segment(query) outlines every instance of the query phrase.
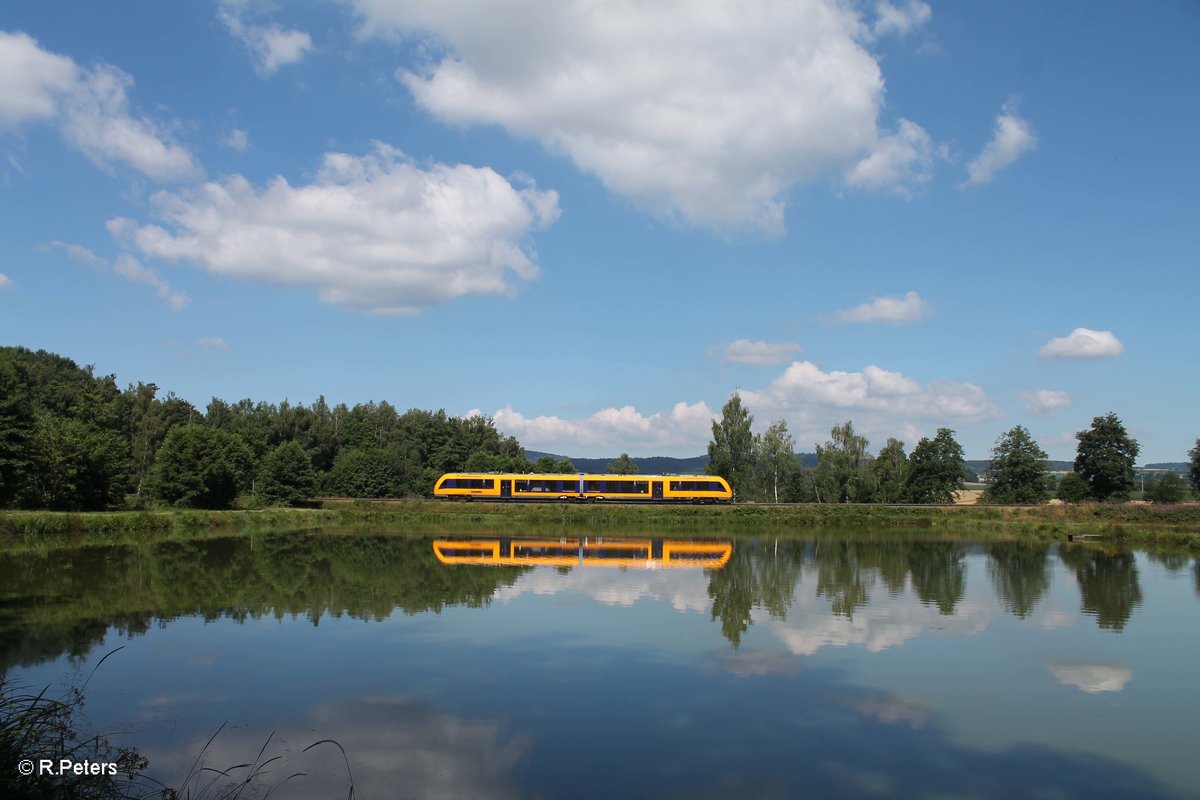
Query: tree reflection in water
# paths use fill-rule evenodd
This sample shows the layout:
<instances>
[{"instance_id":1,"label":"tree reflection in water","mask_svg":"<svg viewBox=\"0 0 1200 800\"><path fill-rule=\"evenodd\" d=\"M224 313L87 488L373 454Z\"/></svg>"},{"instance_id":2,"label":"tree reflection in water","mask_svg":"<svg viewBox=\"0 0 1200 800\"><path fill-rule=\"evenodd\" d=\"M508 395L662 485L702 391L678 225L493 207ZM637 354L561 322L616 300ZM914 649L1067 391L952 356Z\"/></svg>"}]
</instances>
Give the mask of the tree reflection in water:
<instances>
[{"instance_id":1,"label":"tree reflection in water","mask_svg":"<svg viewBox=\"0 0 1200 800\"><path fill-rule=\"evenodd\" d=\"M1081 594L1081 605L1084 612L1095 616L1098 625L1102 628L1119 632L1123 630L1134 609L1141 604L1142 598L1134 556L1128 552L1109 553L1101 549L1078 545L1066 545L1059 548L1059 558L1066 565L1074 570Z\"/></svg>"},{"instance_id":2,"label":"tree reflection in water","mask_svg":"<svg viewBox=\"0 0 1200 800\"><path fill-rule=\"evenodd\" d=\"M1029 616L1048 591L1052 573L1048 556L1050 548L1048 544L1036 542L998 542L985 545L984 550L988 556L988 572L999 600L1008 612L1023 619Z\"/></svg>"}]
</instances>

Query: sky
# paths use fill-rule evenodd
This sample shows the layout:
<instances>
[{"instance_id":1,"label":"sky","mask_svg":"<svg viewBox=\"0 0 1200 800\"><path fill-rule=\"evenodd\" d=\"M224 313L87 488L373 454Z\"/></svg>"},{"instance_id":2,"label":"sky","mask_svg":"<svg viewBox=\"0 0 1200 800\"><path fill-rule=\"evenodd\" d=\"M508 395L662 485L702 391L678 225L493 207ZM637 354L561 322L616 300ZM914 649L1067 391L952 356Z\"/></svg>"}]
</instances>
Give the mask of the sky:
<instances>
[{"instance_id":1,"label":"sky","mask_svg":"<svg viewBox=\"0 0 1200 800\"><path fill-rule=\"evenodd\" d=\"M759 431L783 418L802 452L828 439L830 427L850 419L876 451L892 436L908 446L948 426L971 458L985 458L1002 432L1024 424L1053 459L1073 458L1076 432L1114 411L1142 446L1139 462L1182 461L1200 434L1200 377L1195 355L1200 239L1200 4L1185 0L1149 3L878 0L662 0L658 2L398 0L65 3L49 0L0 9L0 343L58 352L127 384L146 380L203 408L210 400L369 402L487 415L529 449L580 457L702 454L725 401L739 391Z\"/></svg>"}]
</instances>

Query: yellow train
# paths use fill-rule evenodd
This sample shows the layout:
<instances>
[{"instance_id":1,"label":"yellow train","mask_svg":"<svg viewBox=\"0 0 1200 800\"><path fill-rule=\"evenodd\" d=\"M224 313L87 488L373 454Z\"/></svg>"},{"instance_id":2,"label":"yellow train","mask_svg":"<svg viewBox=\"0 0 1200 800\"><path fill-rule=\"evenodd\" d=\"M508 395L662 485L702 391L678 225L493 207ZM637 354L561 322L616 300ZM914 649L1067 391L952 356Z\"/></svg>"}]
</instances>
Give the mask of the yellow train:
<instances>
[{"instance_id":1,"label":"yellow train","mask_svg":"<svg viewBox=\"0 0 1200 800\"><path fill-rule=\"evenodd\" d=\"M724 567L731 557L733 545L731 541L707 541L596 539L568 539L550 540L528 539L496 539L482 540L440 539L433 542L434 553L440 562L447 565L542 566L565 567L612 567L626 569L694 568L718 570Z\"/></svg>"},{"instance_id":2,"label":"yellow train","mask_svg":"<svg viewBox=\"0 0 1200 800\"><path fill-rule=\"evenodd\" d=\"M601 501L671 503L724 503L733 500L733 493L727 481L719 476L695 475L657 475L466 473L447 473L438 479L434 487L434 497L461 500L482 499L500 501L564 501L588 502Z\"/></svg>"}]
</instances>

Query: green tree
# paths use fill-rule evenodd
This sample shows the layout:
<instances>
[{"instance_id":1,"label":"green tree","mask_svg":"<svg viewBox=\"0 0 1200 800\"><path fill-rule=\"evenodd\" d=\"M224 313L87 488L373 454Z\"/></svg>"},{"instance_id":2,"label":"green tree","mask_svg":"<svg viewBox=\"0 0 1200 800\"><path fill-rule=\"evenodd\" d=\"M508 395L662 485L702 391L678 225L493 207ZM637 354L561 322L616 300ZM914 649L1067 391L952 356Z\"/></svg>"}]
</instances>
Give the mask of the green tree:
<instances>
[{"instance_id":1,"label":"green tree","mask_svg":"<svg viewBox=\"0 0 1200 800\"><path fill-rule=\"evenodd\" d=\"M34 404L28 386L28 376L22 365L5 352L0 351L0 508L14 503L21 494L29 479L32 466L31 451L35 428Z\"/></svg>"},{"instance_id":2,"label":"green tree","mask_svg":"<svg viewBox=\"0 0 1200 800\"><path fill-rule=\"evenodd\" d=\"M1195 446L1189 452L1190 461L1189 466L1189 481L1194 492L1200 495L1200 439L1197 439Z\"/></svg>"},{"instance_id":3,"label":"green tree","mask_svg":"<svg viewBox=\"0 0 1200 800\"><path fill-rule=\"evenodd\" d=\"M115 432L102 429L81 420L44 413L39 415L32 446L34 463L29 489L31 505L58 510L102 510L120 505L126 484L129 458L126 441Z\"/></svg>"},{"instance_id":4,"label":"green tree","mask_svg":"<svg viewBox=\"0 0 1200 800\"><path fill-rule=\"evenodd\" d=\"M1057 498L1067 503L1087 501L1091 496L1090 487L1080 474L1073 471L1066 474L1058 483L1056 493Z\"/></svg>"},{"instance_id":5,"label":"green tree","mask_svg":"<svg viewBox=\"0 0 1200 800\"><path fill-rule=\"evenodd\" d=\"M219 509L232 507L240 491L249 487L254 456L249 446L238 435L201 424L191 424L174 428L166 437L156 456L156 463L146 481L146 491L151 497L176 506Z\"/></svg>"},{"instance_id":6,"label":"green tree","mask_svg":"<svg viewBox=\"0 0 1200 800\"><path fill-rule=\"evenodd\" d=\"M263 459L256 487L257 493L264 502L271 504L297 505L315 496L317 484L316 475L309 456L299 444L292 440L280 444Z\"/></svg>"},{"instance_id":7,"label":"green tree","mask_svg":"<svg viewBox=\"0 0 1200 800\"><path fill-rule=\"evenodd\" d=\"M1151 502L1163 504L1180 503L1187 495L1187 485L1183 479L1178 473L1172 471L1154 478L1147 483L1144 495L1144 499Z\"/></svg>"},{"instance_id":8,"label":"green tree","mask_svg":"<svg viewBox=\"0 0 1200 800\"><path fill-rule=\"evenodd\" d=\"M1010 613L1023 619L1028 617L1048 591L1051 582L1052 572L1048 557L1050 545L1017 541L1013 542L999 542L985 545L984 549L988 557L987 569L999 600Z\"/></svg>"},{"instance_id":9,"label":"green tree","mask_svg":"<svg viewBox=\"0 0 1200 800\"><path fill-rule=\"evenodd\" d=\"M770 426L766 432L756 439L757 465L766 485L770 488L770 495L776 503L780 502L780 484L785 483L796 467L795 444L784 420L779 420Z\"/></svg>"},{"instance_id":10,"label":"green tree","mask_svg":"<svg viewBox=\"0 0 1200 800\"><path fill-rule=\"evenodd\" d=\"M904 443L894 438L889 438L885 446L871 463L871 467L875 480L877 501L883 503L902 503L905 496L905 483L908 466L908 460L904 450Z\"/></svg>"},{"instance_id":11,"label":"green tree","mask_svg":"<svg viewBox=\"0 0 1200 800\"><path fill-rule=\"evenodd\" d=\"M909 470L906 482L906 494L909 502L919 504L952 504L956 493L964 488L964 468L962 448L954 438L954 431L940 427L933 439L922 438L913 451L909 459Z\"/></svg>"},{"instance_id":12,"label":"green tree","mask_svg":"<svg viewBox=\"0 0 1200 800\"><path fill-rule=\"evenodd\" d=\"M614 462L609 462L606 466L606 470L608 474L623 475L631 475L638 474L640 470L638 464L631 459L628 454L623 452Z\"/></svg>"},{"instance_id":13,"label":"green tree","mask_svg":"<svg viewBox=\"0 0 1200 800\"><path fill-rule=\"evenodd\" d=\"M1047 479L1048 475L1047 455L1038 445L1026 428L1018 425L999 437L993 449L988 469L988 485L983 494L983 502L998 504L1042 504L1048 499Z\"/></svg>"},{"instance_id":14,"label":"green tree","mask_svg":"<svg viewBox=\"0 0 1200 800\"><path fill-rule=\"evenodd\" d=\"M712 440L708 446L709 463L706 473L723 477L729 481L735 493L745 496L750 490L753 478L754 450L754 439L751 429L753 418L743 406L740 396L736 391L723 407L721 420L712 423Z\"/></svg>"},{"instance_id":15,"label":"green tree","mask_svg":"<svg viewBox=\"0 0 1200 800\"><path fill-rule=\"evenodd\" d=\"M831 428L831 439L823 445L816 445L818 462L814 479L819 502L843 503L850 502L869 502L873 493L874 476L868 468L867 448L869 443L865 437L855 434L850 420L842 425Z\"/></svg>"},{"instance_id":16,"label":"green tree","mask_svg":"<svg viewBox=\"0 0 1200 800\"><path fill-rule=\"evenodd\" d=\"M1135 485L1134 464L1139 451L1139 444L1128 435L1119 418L1112 412L1104 416L1094 418L1091 428L1076 434L1078 443L1074 469L1088 484L1092 498L1102 501L1126 501Z\"/></svg>"}]
</instances>

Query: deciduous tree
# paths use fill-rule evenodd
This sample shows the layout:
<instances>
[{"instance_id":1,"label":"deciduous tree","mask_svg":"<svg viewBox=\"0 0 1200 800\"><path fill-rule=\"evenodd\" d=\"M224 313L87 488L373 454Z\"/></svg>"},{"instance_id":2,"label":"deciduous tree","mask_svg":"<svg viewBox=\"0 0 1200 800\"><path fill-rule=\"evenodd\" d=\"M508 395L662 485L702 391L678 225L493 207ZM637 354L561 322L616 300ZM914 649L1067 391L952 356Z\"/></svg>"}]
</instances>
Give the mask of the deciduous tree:
<instances>
[{"instance_id":1,"label":"deciduous tree","mask_svg":"<svg viewBox=\"0 0 1200 800\"><path fill-rule=\"evenodd\" d=\"M627 453L623 453L613 462L609 462L606 466L607 474L626 475L638 474L639 470L637 463L632 460Z\"/></svg>"},{"instance_id":2,"label":"deciduous tree","mask_svg":"<svg viewBox=\"0 0 1200 800\"><path fill-rule=\"evenodd\" d=\"M1038 445L1026 428L1018 425L999 437L993 449L988 469L988 485L983 494L983 502L998 504L1042 504L1048 499L1047 474L1047 455Z\"/></svg>"},{"instance_id":3,"label":"deciduous tree","mask_svg":"<svg viewBox=\"0 0 1200 800\"><path fill-rule=\"evenodd\" d=\"M257 493L264 502L271 504L297 505L315 496L317 485L316 475L309 456L297 442L291 441L282 443L264 457L256 486Z\"/></svg>"},{"instance_id":4,"label":"deciduous tree","mask_svg":"<svg viewBox=\"0 0 1200 800\"><path fill-rule=\"evenodd\" d=\"M1092 498L1101 501L1126 501L1135 485L1134 464L1139 451L1139 444L1130 437L1121 421L1115 414L1111 412L1104 416L1094 418L1091 428L1076 434L1078 443L1074 469L1088 484Z\"/></svg>"},{"instance_id":5,"label":"deciduous tree","mask_svg":"<svg viewBox=\"0 0 1200 800\"><path fill-rule=\"evenodd\" d=\"M904 501L905 480L908 467L908 460L904 450L904 443L894 438L889 438L885 446L871 463L871 467L875 480L877 501L883 503L899 503Z\"/></svg>"},{"instance_id":6,"label":"deciduous tree","mask_svg":"<svg viewBox=\"0 0 1200 800\"><path fill-rule=\"evenodd\" d=\"M238 435L199 424L175 427L167 436L156 457L156 463L146 481L147 493L152 497L175 506L218 509L231 507L240 491L249 487L254 456L249 446Z\"/></svg>"},{"instance_id":7,"label":"deciduous tree","mask_svg":"<svg viewBox=\"0 0 1200 800\"><path fill-rule=\"evenodd\" d=\"M909 502L920 504L949 504L954 502L956 492L964 488L963 472L964 468L962 448L954 438L954 431L940 427L933 439L922 438L913 451L909 459L909 470L906 482L906 494Z\"/></svg>"},{"instance_id":8,"label":"deciduous tree","mask_svg":"<svg viewBox=\"0 0 1200 800\"><path fill-rule=\"evenodd\" d=\"M1059 481L1056 492L1056 498L1068 503L1085 501L1091 498L1090 488L1080 474L1073 471L1068 473Z\"/></svg>"},{"instance_id":9,"label":"deciduous tree","mask_svg":"<svg viewBox=\"0 0 1200 800\"><path fill-rule=\"evenodd\" d=\"M1195 445L1189 452L1190 459L1189 468L1189 481L1193 490L1200 495L1200 438L1198 438Z\"/></svg>"},{"instance_id":10,"label":"deciduous tree","mask_svg":"<svg viewBox=\"0 0 1200 800\"><path fill-rule=\"evenodd\" d=\"M771 425L766 432L756 439L756 448L758 468L774 502L779 503L780 486L797 467L794 441L784 420L779 420Z\"/></svg>"},{"instance_id":11,"label":"deciduous tree","mask_svg":"<svg viewBox=\"0 0 1200 800\"><path fill-rule=\"evenodd\" d=\"M1187 485L1183 479L1178 473L1171 471L1154 478L1147 483L1144 495L1144 499L1153 503L1167 504L1181 502L1187 495Z\"/></svg>"},{"instance_id":12,"label":"deciduous tree","mask_svg":"<svg viewBox=\"0 0 1200 800\"><path fill-rule=\"evenodd\" d=\"M727 478L735 493L745 496L750 489L753 477L754 451L754 439L751 429L753 418L743 406L740 396L736 391L723 407L721 420L712 423L712 440L708 446L709 463L707 473Z\"/></svg>"}]
</instances>

